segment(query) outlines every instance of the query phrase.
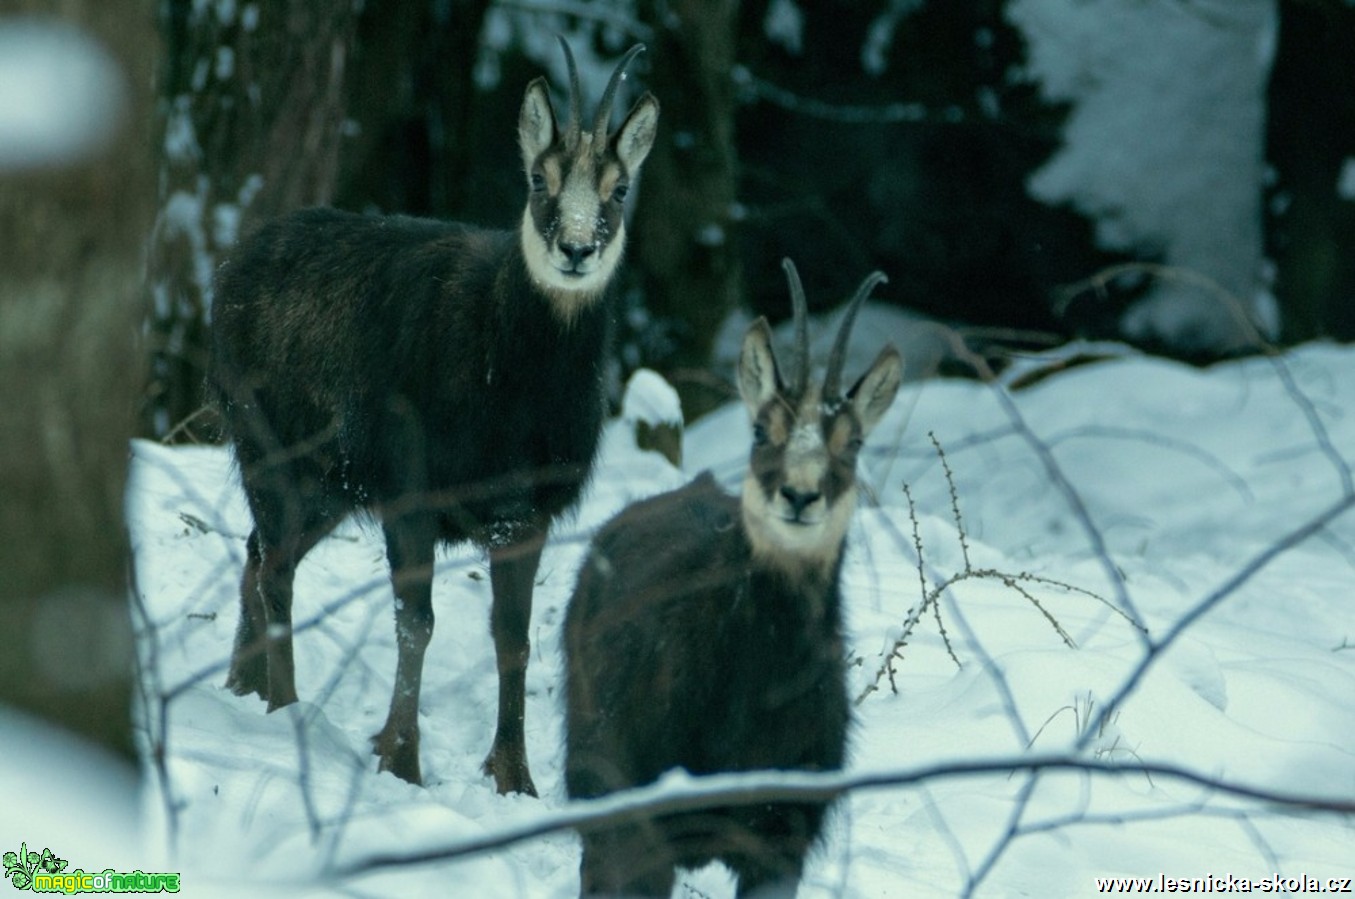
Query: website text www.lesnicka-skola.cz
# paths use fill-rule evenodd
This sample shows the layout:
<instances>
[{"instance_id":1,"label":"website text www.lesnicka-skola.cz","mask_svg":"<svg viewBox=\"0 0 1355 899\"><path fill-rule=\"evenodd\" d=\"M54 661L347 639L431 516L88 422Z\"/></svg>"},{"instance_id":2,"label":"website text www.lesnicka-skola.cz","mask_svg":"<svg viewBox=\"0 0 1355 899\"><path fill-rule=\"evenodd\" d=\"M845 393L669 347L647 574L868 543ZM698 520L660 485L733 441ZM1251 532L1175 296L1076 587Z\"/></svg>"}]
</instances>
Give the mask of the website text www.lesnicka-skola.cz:
<instances>
[{"instance_id":1,"label":"website text www.lesnicka-skola.cz","mask_svg":"<svg viewBox=\"0 0 1355 899\"><path fill-rule=\"evenodd\" d=\"M1100 893L1140 894L1147 893L1258 893L1281 894L1352 894L1352 877L1320 877L1309 875L1284 876L1277 873L1261 878L1241 877L1229 874L1219 875L1210 874L1196 877L1174 877L1161 873L1154 877L1133 877L1095 878L1096 891Z\"/></svg>"}]
</instances>

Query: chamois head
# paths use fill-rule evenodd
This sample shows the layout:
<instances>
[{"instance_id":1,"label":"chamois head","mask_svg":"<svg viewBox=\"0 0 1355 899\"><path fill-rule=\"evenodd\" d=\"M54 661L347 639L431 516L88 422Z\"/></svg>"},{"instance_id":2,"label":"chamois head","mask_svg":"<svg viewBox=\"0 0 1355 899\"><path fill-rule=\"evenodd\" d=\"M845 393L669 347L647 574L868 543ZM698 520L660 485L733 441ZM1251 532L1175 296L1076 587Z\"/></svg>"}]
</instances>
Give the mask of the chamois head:
<instances>
[{"instance_id":1,"label":"chamois head","mask_svg":"<svg viewBox=\"0 0 1355 899\"><path fill-rule=\"evenodd\" d=\"M822 386L810 383L806 301L798 274L791 260L783 260L792 299L796 342L788 383L783 377L772 348L770 326L760 317L745 334L738 365L738 387L753 422L753 448L742 494L743 523L754 553L763 562L794 571L815 567L827 573L836 563L856 501L856 462L862 443L890 406L902 381L902 357L892 345L886 345L869 368L844 394L839 390L847 342L858 308L876 285L888 280L878 271L865 278L848 306L830 354Z\"/></svg>"},{"instance_id":2,"label":"chamois head","mask_svg":"<svg viewBox=\"0 0 1355 899\"><path fill-rule=\"evenodd\" d=\"M570 117L563 130L556 122L545 77L538 77L527 87L519 119L519 141L530 192L520 231L523 252L531 278L550 298L565 319L604 291L623 252L625 240L623 201L654 141L659 111L658 101L647 91L635 104L613 136L608 132L615 93L629 63L645 48L638 43L627 52L611 76L589 129L582 127L582 101L577 70L568 44L560 37L570 76Z\"/></svg>"}]
</instances>

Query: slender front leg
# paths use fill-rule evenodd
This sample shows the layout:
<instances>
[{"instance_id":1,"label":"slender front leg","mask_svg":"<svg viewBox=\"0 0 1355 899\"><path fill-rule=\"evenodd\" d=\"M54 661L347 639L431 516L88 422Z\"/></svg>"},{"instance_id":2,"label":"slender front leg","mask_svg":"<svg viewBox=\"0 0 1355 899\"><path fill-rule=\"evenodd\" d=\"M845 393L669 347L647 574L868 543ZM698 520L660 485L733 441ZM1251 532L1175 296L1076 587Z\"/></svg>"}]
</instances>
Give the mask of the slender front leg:
<instances>
[{"instance_id":1,"label":"slender front leg","mask_svg":"<svg viewBox=\"0 0 1355 899\"><path fill-rule=\"evenodd\" d=\"M512 545L490 548L490 560L493 601L491 615L491 629L494 639L499 680L498 719L493 745L484 763L484 771L495 779L497 791L502 794L513 792L537 795L529 770L526 754L524 727L525 703L525 676L530 647L528 637L534 582L546 534L532 530Z\"/></svg>"},{"instance_id":2,"label":"slender front leg","mask_svg":"<svg viewBox=\"0 0 1355 899\"><path fill-rule=\"evenodd\" d=\"M431 596L435 541L432 524L420 517L388 523L384 527L395 598L396 642L398 657L394 688L388 718L383 728L373 738L375 754L380 758L379 768L414 784L422 784L419 754L418 712L423 662L434 624Z\"/></svg>"}]
</instances>

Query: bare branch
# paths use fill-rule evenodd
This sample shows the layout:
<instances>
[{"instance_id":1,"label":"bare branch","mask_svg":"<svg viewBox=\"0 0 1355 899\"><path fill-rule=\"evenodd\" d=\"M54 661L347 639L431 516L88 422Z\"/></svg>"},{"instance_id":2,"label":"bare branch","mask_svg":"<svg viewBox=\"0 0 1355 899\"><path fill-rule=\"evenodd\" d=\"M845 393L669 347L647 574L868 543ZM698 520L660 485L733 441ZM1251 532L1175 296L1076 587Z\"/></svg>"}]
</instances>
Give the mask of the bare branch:
<instances>
[{"instance_id":1,"label":"bare branch","mask_svg":"<svg viewBox=\"0 0 1355 899\"><path fill-rule=\"evenodd\" d=\"M1158 446L1192 457L1214 471L1246 502L1251 502L1255 495L1243 479L1214 455L1193 444L1165 435L1133 428L1098 425L1086 425L1049 435L1044 440L1052 448L1068 440L1097 438L1131 440Z\"/></svg>"},{"instance_id":2,"label":"bare branch","mask_svg":"<svg viewBox=\"0 0 1355 899\"><path fill-rule=\"evenodd\" d=\"M377 854L334 869L332 878L351 877L385 869L438 862L475 855L568 829L587 832L639 822L653 817L723 806L746 806L777 802L829 802L851 793L871 790L922 786L934 781L984 777L1020 772L1042 773L1069 772L1111 778L1148 775L1200 786L1209 793L1291 811L1355 814L1355 796L1319 796L1288 792L1224 780L1185 767L1163 763L1119 764L1064 755L1050 755L963 761L892 770L850 773L759 772L701 777L670 776L656 784L591 801L572 803L561 809L534 816L531 821L440 848L400 854Z\"/></svg>"},{"instance_id":3,"label":"bare branch","mask_svg":"<svg viewBox=\"0 0 1355 899\"><path fill-rule=\"evenodd\" d=\"M1125 273L1147 274L1153 277L1187 284L1205 291L1225 308L1248 342L1263 352L1275 371L1286 393L1304 416L1322 452L1327 458L1341 482L1343 495L1348 496L1355 491L1355 479L1350 466L1336 449L1326 427L1311 400L1299 387L1282 352L1263 335L1239 298L1212 279L1198 272L1180 267L1147 263L1127 263L1106 268L1090 278L1069 286L1062 292L1060 305L1064 306L1080 293L1090 291L1102 298L1108 283Z\"/></svg>"},{"instance_id":4,"label":"bare branch","mask_svg":"<svg viewBox=\"0 0 1355 899\"><path fill-rule=\"evenodd\" d=\"M1198 620L1216 607L1277 558L1320 532L1355 506L1355 494L1347 494L1323 511L1263 550L1182 616L1156 641L1149 639L1148 649L1118 690L1102 707L1101 713L1079 739L1076 745L1079 750L1085 748L1094 734L1134 691L1146 673L1175 641Z\"/></svg>"},{"instance_id":5,"label":"bare branch","mask_svg":"<svg viewBox=\"0 0 1355 899\"><path fill-rule=\"evenodd\" d=\"M737 88L746 94L768 102L794 113L818 119L847 124L914 124L928 122L961 123L969 119L969 114L959 106L950 106L939 113L920 103L908 102L869 106L826 102L801 96L757 76L744 66L736 65L730 74Z\"/></svg>"}]
</instances>

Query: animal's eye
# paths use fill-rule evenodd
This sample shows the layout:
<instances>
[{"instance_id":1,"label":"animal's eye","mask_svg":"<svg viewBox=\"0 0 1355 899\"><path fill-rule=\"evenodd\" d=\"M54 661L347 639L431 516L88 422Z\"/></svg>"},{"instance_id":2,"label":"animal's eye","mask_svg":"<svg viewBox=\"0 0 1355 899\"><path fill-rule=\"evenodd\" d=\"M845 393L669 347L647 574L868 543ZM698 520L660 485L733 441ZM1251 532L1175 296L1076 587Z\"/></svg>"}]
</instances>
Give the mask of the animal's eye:
<instances>
[{"instance_id":1,"label":"animal's eye","mask_svg":"<svg viewBox=\"0 0 1355 899\"><path fill-rule=\"evenodd\" d=\"M752 430L753 442L755 446L760 446L765 445L768 441L768 437L766 429L761 423L754 423Z\"/></svg>"},{"instance_id":2,"label":"animal's eye","mask_svg":"<svg viewBox=\"0 0 1355 899\"><path fill-rule=\"evenodd\" d=\"M620 182L613 188L612 195L612 199L617 202L620 202L624 200L628 192L628 185L624 182Z\"/></svg>"},{"instance_id":3,"label":"animal's eye","mask_svg":"<svg viewBox=\"0 0 1355 899\"><path fill-rule=\"evenodd\" d=\"M538 192L545 190L546 186L544 175L538 172L533 172L530 177L531 191Z\"/></svg>"}]
</instances>

